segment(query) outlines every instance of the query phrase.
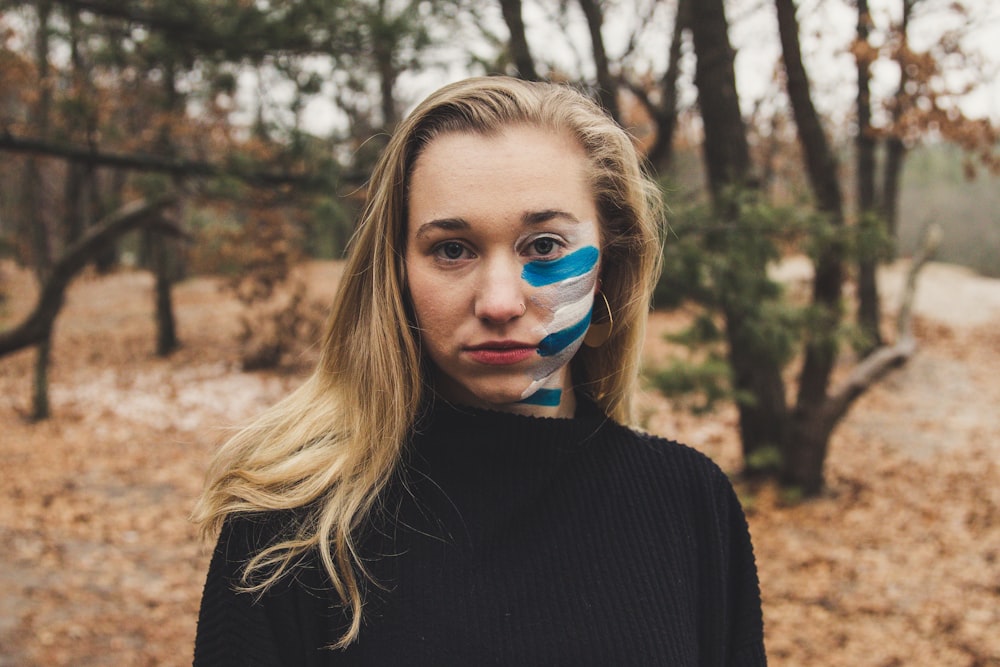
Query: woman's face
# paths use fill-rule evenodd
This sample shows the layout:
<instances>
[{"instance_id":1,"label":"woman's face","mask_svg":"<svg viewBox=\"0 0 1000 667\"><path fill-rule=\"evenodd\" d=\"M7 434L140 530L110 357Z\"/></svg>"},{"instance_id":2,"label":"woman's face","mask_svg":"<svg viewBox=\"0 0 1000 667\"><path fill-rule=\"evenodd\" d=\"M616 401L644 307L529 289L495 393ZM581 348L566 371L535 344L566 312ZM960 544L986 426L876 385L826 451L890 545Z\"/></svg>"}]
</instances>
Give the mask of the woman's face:
<instances>
[{"instance_id":1,"label":"woman's face","mask_svg":"<svg viewBox=\"0 0 1000 667\"><path fill-rule=\"evenodd\" d=\"M469 133L448 133L431 140L417 159L409 185L407 242L405 260L408 288L425 354L434 362L437 392L458 403L540 415L571 416L575 406L568 363L579 348L590 321L600 266L600 232L595 202L586 176L587 161L581 147L570 137L529 126L514 126L493 137Z\"/></svg>"}]
</instances>

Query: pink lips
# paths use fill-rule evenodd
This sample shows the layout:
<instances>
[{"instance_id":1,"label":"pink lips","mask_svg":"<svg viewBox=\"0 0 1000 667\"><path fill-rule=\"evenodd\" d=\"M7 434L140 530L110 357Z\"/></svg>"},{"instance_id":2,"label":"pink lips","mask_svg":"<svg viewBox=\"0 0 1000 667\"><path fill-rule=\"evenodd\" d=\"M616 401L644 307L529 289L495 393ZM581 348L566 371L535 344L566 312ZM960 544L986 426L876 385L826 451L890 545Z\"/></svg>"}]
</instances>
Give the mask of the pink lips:
<instances>
[{"instance_id":1,"label":"pink lips","mask_svg":"<svg viewBox=\"0 0 1000 667\"><path fill-rule=\"evenodd\" d=\"M516 364L536 354L536 346L530 345L516 341L490 341L485 343L466 347L465 352L474 360L485 365L511 365Z\"/></svg>"}]
</instances>

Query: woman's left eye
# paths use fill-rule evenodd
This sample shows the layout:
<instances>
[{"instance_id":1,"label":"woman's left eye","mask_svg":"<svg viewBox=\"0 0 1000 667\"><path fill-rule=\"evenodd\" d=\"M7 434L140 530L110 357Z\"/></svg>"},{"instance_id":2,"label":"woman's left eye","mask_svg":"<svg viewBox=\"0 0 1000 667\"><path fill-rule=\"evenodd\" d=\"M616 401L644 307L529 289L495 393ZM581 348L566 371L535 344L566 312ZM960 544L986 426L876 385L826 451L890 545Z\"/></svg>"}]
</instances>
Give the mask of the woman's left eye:
<instances>
[{"instance_id":1,"label":"woman's left eye","mask_svg":"<svg viewBox=\"0 0 1000 667\"><path fill-rule=\"evenodd\" d=\"M540 257L546 257L558 252L562 245L557 239L550 237L540 237L531 241L529 245L529 254Z\"/></svg>"}]
</instances>

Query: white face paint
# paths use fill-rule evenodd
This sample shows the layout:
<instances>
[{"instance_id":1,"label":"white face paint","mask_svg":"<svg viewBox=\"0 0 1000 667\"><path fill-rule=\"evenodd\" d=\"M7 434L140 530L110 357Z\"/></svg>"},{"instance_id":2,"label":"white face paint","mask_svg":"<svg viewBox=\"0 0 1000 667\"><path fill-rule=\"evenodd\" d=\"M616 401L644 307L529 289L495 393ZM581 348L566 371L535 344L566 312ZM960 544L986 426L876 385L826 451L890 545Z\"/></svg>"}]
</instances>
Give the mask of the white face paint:
<instances>
[{"instance_id":1,"label":"white face paint","mask_svg":"<svg viewBox=\"0 0 1000 667\"><path fill-rule=\"evenodd\" d=\"M555 374L569 362L579 349L590 324L599 265L599 250L594 245L586 245L556 260L531 262L525 265L522 276L529 285L536 289L530 301L551 314L551 318L541 326L544 335L538 347L538 353L542 360L528 373L532 381L522 395L522 403L537 405L558 405L562 394Z\"/></svg>"}]
</instances>

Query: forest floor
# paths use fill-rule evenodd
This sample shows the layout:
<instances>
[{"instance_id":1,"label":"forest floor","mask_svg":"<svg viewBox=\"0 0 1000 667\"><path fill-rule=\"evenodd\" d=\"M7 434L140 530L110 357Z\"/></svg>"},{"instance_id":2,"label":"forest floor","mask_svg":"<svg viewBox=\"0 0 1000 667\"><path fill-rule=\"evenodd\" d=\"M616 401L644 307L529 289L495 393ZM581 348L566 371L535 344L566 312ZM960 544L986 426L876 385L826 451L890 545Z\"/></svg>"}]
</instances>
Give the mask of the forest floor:
<instances>
[{"instance_id":1,"label":"forest floor","mask_svg":"<svg viewBox=\"0 0 1000 667\"><path fill-rule=\"evenodd\" d=\"M197 611L208 555L188 517L212 453L229 429L268 405L300 382L312 356L308 351L291 371L240 372L236 342L240 306L215 278L184 281L174 292L182 348L166 360L153 356L152 281L146 273L125 271L106 277L84 277L73 284L55 336L51 382L52 419L37 423L27 421L34 353L23 351L0 361L0 666L190 665ZM920 350L911 361L862 397L833 436L826 469L827 490L817 499L792 505L774 487L738 487L748 514L760 571L769 659L773 666L1000 665L1000 346L1000 284L948 265L930 264L921 277L914 324ZM735 412L731 407L698 417L674 408L664 398L648 393L641 403L647 428L702 449L734 476L740 467ZM33 303L33 285L24 272L0 264L0 289L9 296L0 310L0 329L18 321ZM339 265L319 262L307 267L312 296L327 299L338 276ZM655 314L650 332L647 357L654 362L671 352L659 335L677 323L677 315ZM883 273L887 321L898 298L905 262ZM803 278L792 262L785 279Z\"/></svg>"}]
</instances>

